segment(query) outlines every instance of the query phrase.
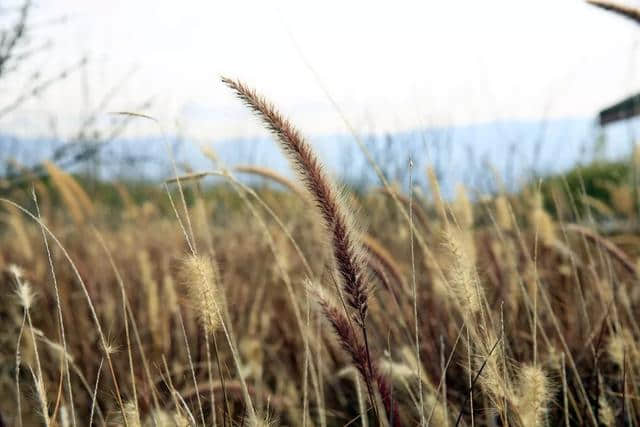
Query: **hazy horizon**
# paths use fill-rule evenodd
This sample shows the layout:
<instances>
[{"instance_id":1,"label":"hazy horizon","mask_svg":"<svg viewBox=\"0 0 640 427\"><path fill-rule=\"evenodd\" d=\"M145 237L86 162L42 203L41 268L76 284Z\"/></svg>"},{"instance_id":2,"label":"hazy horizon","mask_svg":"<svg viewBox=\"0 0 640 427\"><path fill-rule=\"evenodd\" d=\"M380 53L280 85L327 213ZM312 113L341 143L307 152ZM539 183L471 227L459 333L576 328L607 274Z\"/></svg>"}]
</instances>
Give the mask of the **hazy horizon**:
<instances>
[{"instance_id":1,"label":"hazy horizon","mask_svg":"<svg viewBox=\"0 0 640 427\"><path fill-rule=\"evenodd\" d=\"M34 66L54 73L86 56L89 65L22 107L9 118L0 119L0 127L27 135L46 134L53 127L62 136L71 135L89 111L95 111L106 94L122 82L117 96L97 114L108 124L108 111L130 111L147 99L154 98L146 113L158 118L165 131L197 137L223 138L262 135L263 131L219 81L220 74L239 77L265 94L311 136L345 132L345 123L322 89L329 92L350 124L360 132L394 132L430 126L457 126L501 120L579 117L593 117L598 110L640 89L640 74L635 72L639 37L632 24L578 1L448 3L400 2L392 8L381 2L266 3L246 1L216 4L194 1L175 4L146 1L101 3L72 0L38 2L33 20L40 22L65 17L64 24L46 26L40 31L54 43L50 52ZM159 134L155 124L137 120L127 131L127 135ZM3 89L8 95L22 86L15 83Z\"/></svg>"}]
</instances>

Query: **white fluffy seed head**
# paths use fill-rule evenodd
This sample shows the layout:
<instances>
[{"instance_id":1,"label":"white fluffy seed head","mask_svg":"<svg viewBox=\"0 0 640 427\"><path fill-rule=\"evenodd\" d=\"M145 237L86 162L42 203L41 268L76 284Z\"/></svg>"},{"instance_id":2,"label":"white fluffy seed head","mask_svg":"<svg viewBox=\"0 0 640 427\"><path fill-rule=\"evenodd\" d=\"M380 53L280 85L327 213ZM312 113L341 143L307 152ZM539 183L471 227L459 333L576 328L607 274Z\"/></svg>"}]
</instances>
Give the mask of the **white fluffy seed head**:
<instances>
[{"instance_id":1,"label":"white fluffy seed head","mask_svg":"<svg viewBox=\"0 0 640 427\"><path fill-rule=\"evenodd\" d=\"M399 382L408 381L418 377L417 371L406 364L395 362L387 358L381 358L379 362L379 367L381 372Z\"/></svg>"},{"instance_id":2,"label":"white fluffy seed head","mask_svg":"<svg viewBox=\"0 0 640 427\"><path fill-rule=\"evenodd\" d=\"M31 307L35 298L35 295L29 282L25 281L19 281L16 290L16 294L18 297L20 304L25 310L29 310Z\"/></svg>"},{"instance_id":3,"label":"white fluffy seed head","mask_svg":"<svg viewBox=\"0 0 640 427\"><path fill-rule=\"evenodd\" d=\"M22 268L15 264L10 264L7 268L8 272L18 281L23 277L24 273Z\"/></svg>"}]
</instances>

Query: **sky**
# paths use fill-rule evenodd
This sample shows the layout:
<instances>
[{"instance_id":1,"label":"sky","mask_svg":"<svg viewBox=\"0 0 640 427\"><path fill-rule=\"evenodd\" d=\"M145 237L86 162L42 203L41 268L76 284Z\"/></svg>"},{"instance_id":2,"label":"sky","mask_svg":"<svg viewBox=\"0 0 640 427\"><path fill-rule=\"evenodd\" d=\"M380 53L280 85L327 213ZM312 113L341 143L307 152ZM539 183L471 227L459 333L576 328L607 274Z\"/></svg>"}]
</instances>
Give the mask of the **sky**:
<instances>
[{"instance_id":1,"label":"sky","mask_svg":"<svg viewBox=\"0 0 640 427\"><path fill-rule=\"evenodd\" d=\"M110 111L130 111L151 97L154 104L144 112L157 118L164 131L204 139L247 137L263 133L256 121L219 81L221 75L239 78L269 97L309 135L328 135L346 132L345 118L358 132L389 132L431 126L453 126L499 120L581 117L594 117L598 110L640 89L639 54L640 31L632 22L592 7L579 0L395 1L265 1L39 0L36 18L42 21L63 17L66 23L46 27L46 34L55 45L38 66L53 73L87 56L90 65L26 105L0 126L19 132L46 133L54 121L60 134L71 134L88 110L94 109L112 88L125 81L115 98L101 110L106 121ZM128 131L131 136L158 133L158 125L138 120Z\"/></svg>"}]
</instances>

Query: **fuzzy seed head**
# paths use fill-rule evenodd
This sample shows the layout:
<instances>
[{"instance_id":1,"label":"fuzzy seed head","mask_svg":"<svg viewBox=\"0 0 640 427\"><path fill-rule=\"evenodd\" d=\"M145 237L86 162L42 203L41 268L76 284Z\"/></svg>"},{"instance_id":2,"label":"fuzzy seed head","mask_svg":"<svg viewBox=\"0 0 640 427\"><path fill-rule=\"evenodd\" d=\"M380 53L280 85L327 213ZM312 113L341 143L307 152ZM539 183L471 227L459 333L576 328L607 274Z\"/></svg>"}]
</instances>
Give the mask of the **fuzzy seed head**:
<instances>
[{"instance_id":1,"label":"fuzzy seed head","mask_svg":"<svg viewBox=\"0 0 640 427\"><path fill-rule=\"evenodd\" d=\"M537 206L532 212L530 219L533 228L537 235L539 240L543 243L549 245L556 241L555 228L550 215L546 212L542 206Z\"/></svg>"},{"instance_id":2,"label":"fuzzy seed head","mask_svg":"<svg viewBox=\"0 0 640 427\"><path fill-rule=\"evenodd\" d=\"M520 374L520 383L517 409L522 421L523 426L528 427L540 426L544 425L544 419L548 404L551 398L551 387L548 378L540 367L531 365L522 367Z\"/></svg>"},{"instance_id":3,"label":"fuzzy seed head","mask_svg":"<svg viewBox=\"0 0 640 427\"><path fill-rule=\"evenodd\" d=\"M23 277L24 273L22 268L15 264L10 264L7 268L8 272L18 281Z\"/></svg>"},{"instance_id":4,"label":"fuzzy seed head","mask_svg":"<svg viewBox=\"0 0 640 427\"><path fill-rule=\"evenodd\" d=\"M197 255L189 255L183 260L179 276L187 291L190 301L196 309L203 326L208 333L213 333L221 326L222 318L221 306L224 302L224 298L220 290L217 278L216 270L208 257Z\"/></svg>"},{"instance_id":5,"label":"fuzzy seed head","mask_svg":"<svg viewBox=\"0 0 640 427\"><path fill-rule=\"evenodd\" d=\"M25 281L19 281L16 291L20 304L25 310L29 310L32 305L35 298L35 295L29 282Z\"/></svg>"},{"instance_id":6,"label":"fuzzy seed head","mask_svg":"<svg viewBox=\"0 0 640 427\"><path fill-rule=\"evenodd\" d=\"M412 368L406 364L402 363L395 362L386 358L382 358L379 362L380 371L387 376L399 382L410 380L418 377L417 372Z\"/></svg>"},{"instance_id":7,"label":"fuzzy seed head","mask_svg":"<svg viewBox=\"0 0 640 427\"><path fill-rule=\"evenodd\" d=\"M270 419L269 417L260 416L256 416L254 417L248 418L246 421L246 425L249 427L269 427L277 424L277 420Z\"/></svg>"},{"instance_id":8,"label":"fuzzy seed head","mask_svg":"<svg viewBox=\"0 0 640 427\"><path fill-rule=\"evenodd\" d=\"M464 313L477 313L481 307L481 290L478 281L473 257L460 239L458 234L450 231L445 234L445 246L453 259L449 282L454 299Z\"/></svg>"},{"instance_id":9,"label":"fuzzy seed head","mask_svg":"<svg viewBox=\"0 0 640 427\"><path fill-rule=\"evenodd\" d=\"M609 338L606 349L610 359L618 366L620 367L624 366L625 356L628 361L634 352L634 344L635 342L633 336L629 330L624 329Z\"/></svg>"},{"instance_id":10,"label":"fuzzy seed head","mask_svg":"<svg viewBox=\"0 0 640 427\"><path fill-rule=\"evenodd\" d=\"M124 404L123 411L118 410L114 410L110 417L111 421L108 425L115 425L122 426L127 425L130 427L142 427L142 426L136 406L134 402L129 401Z\"/></svg>"}]
</instances>

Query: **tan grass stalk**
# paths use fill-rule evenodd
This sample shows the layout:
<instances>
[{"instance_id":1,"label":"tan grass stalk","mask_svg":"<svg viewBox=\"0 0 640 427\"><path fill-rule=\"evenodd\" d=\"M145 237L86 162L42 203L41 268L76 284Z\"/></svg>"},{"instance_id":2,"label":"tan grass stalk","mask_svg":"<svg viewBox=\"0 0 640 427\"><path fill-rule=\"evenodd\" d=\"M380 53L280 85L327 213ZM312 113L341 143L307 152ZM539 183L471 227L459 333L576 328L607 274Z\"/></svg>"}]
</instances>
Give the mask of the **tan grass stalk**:
<instances>
[{"instance_id":1,"label":"tan grass stalk","mask_svg":"<svg viewBox=\"0 0 640 427\"><path fill-rule=\"evenodd\" d=\"M167 353L171 347L171 338L170 321L177 313L179 309L178 293L177 292L173 277L169 273L165 273L163 278L161 294L163 303L164 303L167 311L167 315L162 327L163 339L162 343L163 353Z\"/></svg>"},{"instance_id":2,"label":"tan grass stalk","mask_svg":"<svg viewBox=\"0 0 640 427\"><path fill-rule=\"evenodd\" d=\"M119 183L115 183L114 185L123 204L125 213L127 217L131 218L135 218L137 216L138 208L135 202L126 188L123 184Z\"/></svg>"},{"instance_id":3,"label":"tan grass stalk","mask_svg":"<svg viewBox=\"0 0 640 427\"><path fill-rule=\"evenodd\" d=\"M468 230L472 228L474 222L473 207L468 197L465 187L462 185L458 185L456 189L456 200L455 198L453 209L456 221L459 227L464 230Z\"/></svg>"},{"instance_id":4,"label":"tan grass stalk","mask_svg":"<svg viewBox=\"0 0 640 427\"><path fill-rule=\"evenodd\" d=\"M184 340L185 347L189 364L190 371L192 378L194 386L198 387L197 386L197 382L193 360L191 354L190 347L185 328L182 316L179 312L178 317L182 333ZM200 414L202 425L205 425L205 421L203 408L199 392L196 397Z\"/></svg>"},{"instance_id":5,"label":"tan grass stalk","mask_svg":"<svg viewBox=\"0 0 640 427\"><path fill-rule=\"evenodd\" d=\"M285 177L275 171L271 170L272 169L257 166L245 165L234 166L234 170L238 172L250 174L262 177L273 181L287 188L304 200L308 199L307 193L297 185Z\"/></svg>"},{"instance_id":6,"label":"tan grass stalk","mask_svg":"<svg viewBox=\"0 0 640 427\"><path fill-rule=\"evenodd\" d=\"M17 426L22 427L22 407L21 403L20 380L20 373L22 362L22 352L21 354L22 339L24 332L27 319L26 310L23 310L23 315L17 339L15 355L15 362L16 366L15 371L16 395L17 411ZM20 269L16 266L12 266L16 276L20 273ZM24 304L23 297L19 299L24 308Z\"/></svg>"},{"instance_id":7,"label":"tan grass stalk","mask_svg":"<svg viewBox=\"0 0 640 427\"><path fill-rule=\"evenodd\" d=\"M236 180L228 170L224 169L220 172L207 172L178 177L182 180L200 179L208 175L219 176L228 179L237 193L244 202L261 227L276 261L276 265L281 275L291 301L297 323L304 340L308 342L309 338L302 321L301 311L293 290L293 288L285 267L276 247L275 243L264 220L255 207L247 197L246 193L252 195L276 222L294 247L304 266L308 276L313 276L313 272L300 248L280 219L255 191ZM314 364L310 361L310 370L315 393L319 404L320 420L322 426L326 425L325 415L322 405L320 383L320 376L315 372Z\"/></svg>"},{"instance_id":8,"label":"tan grass stalk","mask_svg":"<svg viewBox=\"0 0 640 427\"><path fill-rule=\"evenodd\" d=\"M132 427L143 427L141 422L134 402L126 402L124 405L124 410L118 413L112 414L112 419L110 425L126 425Z\"/></svg>"},{"instance_id":9,"label":"tan grass stalk","mask_svg":"<svg viewBox=\"0 0 640 427\"><path fill-rule=\"evenodd\" d=\"M439 214L442 220L446 224L448 224L448 218L446 213L446 209L444 203L441 193L439 182L434 167L427 167L427 175L430 185L434 203L436 208L437 213Z\"/></svg>"},{"instance_id":10,"label":"tan grass stalk","mask_svg":"<svg viewBox=\"0 0 640 427\"><path fill-rule=\"evenodd\" d=\"M163 379L165 383L168 387L170 394L171 394L172 402L176 411L180 412L180 406L178 398L178 393L175 388L171 377L171 373L167 364L166 357L162 354L162 360L164 371ZM195 421L192 416L189 412L189 416L192 420L195 425Z\"/></svg>"},{"instance_id":11,"label":"tan grass stalk","mask_svg":"<svg viewBox=\"0 0 640 427\"><path fill-rule=\"evenodd\" d=\"M94 214L95 209L88 195L77 181L73 176L69 174L64 174L64 180L66 184L69 188L73 195L77 200L83 210L85 214L90 215Z\"/></svg>"},{"instance_id":12,"label":"tan grass stalk","mask_svg":"<svg viewBox=\"0 0 640 427\"><path fill-rule=\"evenodd\" d=\"M228 178L237 192L259 224L264 234L286 288L291 302L296 320L305 344L306 351L307 353L310 343L310 335L305 328L302 318L301 310L298 302L295 296L292 284L283 261L277 249L273 238L264 220L255 207L250 201L246 195L246 193L250 194L260 203L276 222L292 244L301 260L309 277L313 277L313 273L310 266L300 248L278 216L273 211L253 190L240 183L228 173L224 173L224 176ZM317 374L312 359L308 359L305 355L305 360L309 361L312 382L318 403L320 412L320 423L324 426L326 422L321 399L320 384L320 375ZM305 294L306 298L308 304L308 294Z\"/></svg>"},{"instance_id":13,"label":"tan grass stalk","mask_svg":"<svg viewBox=\"0 0 640 427\"><path fill-rule=\"evenodd\" d=\"M79 283L89 308L98 333L102 349L107 359L115 389L115 393L122 413L124 414L124 408L119 389L117 378L114 370L111 356L108 350L110 347L108 344L92 300L86 285L75 264L66 249L58 239L40 219L21 206L10 200L4 198L0 198L1 202L19 209L26 215L38 223L52 239L60 249L64 257L69 263L75 276ZM126 416L125 423L126 425Z\"/></svg>"},{"instance_id":14,"label":"tan grass stalk","mask_svg":"<svg viewBox=\"0 0 640 427\"><path fill-rule=\"evenodd\" d=\"M279 411L283 411L289 406L294 405L294 402L284 396L268 394L266 390L259 390L249 385L247 391L256 400L269 401L271 407ZM195 387L185 388L180 394L187 400L192 398L197 394L213 389L217 396L223 394L223 388L221 380L217 380L211 383L207 382L201 382ZM228 380L226 383L226 389L232 399L241 401L243 393L241 382L238 380Z\"/></svg>"},{"instance_id":15,"label":"tan grass stalk","mask_svg":"<svg viewBox=\"0 0 640 427\"><path fill-rule=\"evenodd\" d=\"M46 344L52 350L58 353L60 358L65 358L68 363L70 368L76 376L88 396L93 396L94 393L92 388L87 381L87 380L78 366L74 362L73 358L67 351L65 354L64 348L60 345L50 340L43 335L37 338L42 342ZM105 424L104 416L98 403L96 402L95 411L103 425Z\"/></svg>"},{"instance_id":16,"label":"tan grass stalk","mask_svg":"<svg viewBox=\"0 0 640 427\"><path fill-rule=\"evenodd\" d=\"M586 194L582 194L581 197L582 203L587 206L594 209L599 213L607 217L613 217L616 213L606 203L594 197L590 196Z\"/></svg>"},{"instance_id":17,"label":"tan grass stalk","mask_svg":"<svg viewBox=\"0 0 640 427\"><path fill-rule=\"evenodd\" d=\"M406 282L403 276L402 269L391 253L378 241L372 236L368 234L362 234L362 243L364 247L385 269L391 276L396 283L401 286L401 287L404 292L408 292Z\"/></svg>"},{"instance_id":18,"label":"tan grass stalk","mask_svg":"<svg viewBox=\"0 0 640 427\"><path fill-rule=\"evenodd\" d=\"M27 262L33 260L33 252L32 247L27 230L19 212L15 209L10 209L7 221L10 226L14 230L19 250Z\"/></svg>"},{"instance_id":19,"label":"tan grass stalk","mask_svg":"<svg viewBox=\"0 0 640 427\"><path fill-rule=\"evenodd\" d=\"M103 364L104 360L102 357L97 371L96 378L96 380L94 390L92 394L92 398L90 411L89 424L87 425L92 426L93 424L93 419L96 406L97 398L98 387Z\"/></svg>"},{"instance_id":20,"label":"tan grass stalk","mask_svg":"<svg viewBox=\"0 0 640 427\"><path fill-rule=\"evenodd\" d=\"M414 203L413 178L413 161L409 160L409 183L410 201L409 206L410 228L410 246L412 290L413 305L415 354L416 360L415 367L420 379L422 375L422 364L420 350L420 342L419 325L418 310L417 306L418 302L416 274L414 245L413 208ZM424 394L422 381L419 381L419 393L420 411L419 409L421 427L426 424Z\"/></svg>"},{"instance_id":21,"label":"tan grass stalk","mask_svg":"<svg viewBox=\"0 0 640 427\"><path fill-rule=\"evenodd\" d=\"M588 240L603 248L607 252L614 258L617 259L628 272L637 277L638 275L638 271L636 266L632 260L616 245L588 228L575 224L565 224L565 230L581 235Z\"/></svg>"},{"instance_id":22,"label":"tan grass stalk","mask_svg":"<svg viewBox=\"0 0 640 427\"><path fill-rule=\"evenodd\" d=\"M495 217L497 225L504 231L509 231L513 228L511 209L507 198L503 194L495 199Z\"/></svg>"},{"instance_id":23,"label":"tan grass stalk","mask_svg":"<svg viewBox=\"0 0 640 427\"><path fill-rule=\"evenodd\" d=\"M541 194L536 194L534 198L532 209L529 218L530 223L535 232L536 236L538 236L542 243L549 246L554 244L557 239L555 231L555 226L551 217L548 212L544 208Z\"/></svg>"},{"instance_id":24,"label":"tan grass stalk","mask_svg":"<svg viewBox=\"0 0 640 427\"><path fill-rule=\"evenodd\" d=\"M609 0L586 0L589 4L620 15L630 19L640 25L640 9L635 7L623 5Z\"/></svg>"},{"instance_id":25,"label":"tan grass stalk","mask_svg":"<svg viewBox=\"0 0 640 427\"><path fill-rule=\"evenodd\" d=\"M145 297L147 312L149 330L150 330L154 348L160 350L162 343L161 331L160 300L160 292L158 284L153 275L153 269L149 253L145 250L142 250L137 253L138 266L140 273L140 278Z\"/></svg>"},{"instance_id":26,"label":"tan grass stalk","mask_svg":"<svg viewBox=\"0 0 640 427\"><path fill-rule=\"evenodd\" d=\"M563 410L565 425L566 427L570 427L569 416L568 391L568 387L566 375L565 357L564 352L561 355L561 375L562 383L563 405Z\"/></svg>"},{"instance_id":27,"label":"tan grass stalk","mask_svg":"<svg viewBox=\"0 0 640 427\"><path fill-rule=\"evenodd\" d=\"M98 230L94 228L94 233L106 254L117 281L120 290L124 313L123 313L125 324L125 333L131 376L134 401L137 405L138 400L136 393L137 393L135 381L135 377L133 374L133 357L130 342L128 323L128 319L130 319L137 346L139 350L144 372L150 387L151 392L154 405L156 409L160 407L155 388L154 388L150 370L141 341L136 322L127 297L123 279L116 265L112 255L103 237Z\"/></svg>"},{"instance_id":28,"label":"tan grass stalk","mask_svg":"<svg viewBox=\"0 0 640 427\"><path fill-rule=\"evenodd\" d=\"M405 284L399 264L387 250L372 236L366 233L361 236L363 247L378 259L378 260L392 276L396 283L400 284L406 292ZM303 200L308 202L308 196L303 189L291 181L271 169L256 166L244 165L234 167L237 172L252 174L272 180L288 188ZM292 237L290 239L296 247L309 274L312 273L305 258L297 246L297 244ZM242 184L243 189L251 194L260 201L263 206L265 205L254 191ZM424 215L424 212L415 209L413 213ZM276 215L272 213L272 217L279 221ZM286 228L282 224L282 229L287 232ZM202 174L197 174L198 178L202 177ZM378 266L372 266L375 271ZM398 194L399 197L407 197ZM408 198L405 202L409 203Z\"/></svg>"},{"instance_id":29,"label":"tan grass stalk","mask_svg":"<svg viewBox=\"0 0 640 427\"><path fill-rule=\"evenodd\" d=\"M230 328L225 318L229 318L226 308L226 303L223 292L219 289L219 279L216 274L217 270L210 259L193 254L187 257L183 262L181 276L186 285L193 304L197 307L200 318L207 333L212 334L218 328L222 328L231 351L233 360L241 382L244 400L249 419L257 419L256 413L246 383L241 375L242 365L237 347Z\"/></svg>"},{"instance_id":30,"label":"tan grass stalk","mask_svg":"<svg viewBox=\"0 0 640 427\"><path fill-rule=\"evenodd\" d=\"M69 369L69 362L66 356L68 352L61 301L58 283L49 245L47 236L44 229L40 226L49 265L49 271L51 272L52 280L56 302L56 309L58 317L60 339L62 343L63 357L63 368L62 376L66 374L67 382L66 382L71 412L71 417L73 426L76 427L76 420L75 407L71 382L71 377ZM32 195L36 209L36 213L39 219L42 219L41 214L40 207L36 193L34 188Z\"/></svg>"},{"instance_id":31,"label":"tan grass stalk","mask_svg":"<svg viewBox=\"0 0 640 427\"><path fill-rule=\"evenodd\" d=\"M429 221L425 212L422 206L418 204L413 203L412 209L415 216L420 224L426 231L430 231ZM388 188L384 187L380 189L382 193L392 198L392 199L397 198L408 210L410 202L410 199L399 191L395 190L390 187Z\"/></svg>"},{"instance_id":32,"label":"tan grass stalk","mask_svg":"<svg viewBox=\"0 0 640 427\"><path fill-rule=\"evenodd\" d=\"M30 333L35 358L36 368L36 372L32 372L36 388L38 399L41 405L41 410L44 422L47 427L51 425L48 408L47 398L40 358L33 325L30 312L35 296L29 283L22 280L21 275L17 274L18 270L14 270L14 276L17 286L16 293L23 308L25 317L27 322Z\"/></svg>"},{"instance_id":33,"label":"tan grass stalk","mask_svg":"<svg viewBox=\"0 0 640 427\"><path fill-rule=\"evenodd\" d=\"M58 190L74 221L78 225L83 224L86 220L86 216L92 214L94 210L93 206L88 196L75 180L68 174L60 169L52 163L47 161L43 165L50 176L55 186Z\"/></svg>"}]
</instances>

